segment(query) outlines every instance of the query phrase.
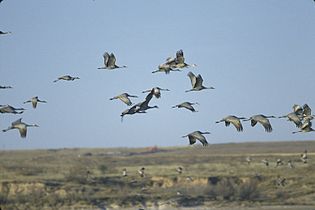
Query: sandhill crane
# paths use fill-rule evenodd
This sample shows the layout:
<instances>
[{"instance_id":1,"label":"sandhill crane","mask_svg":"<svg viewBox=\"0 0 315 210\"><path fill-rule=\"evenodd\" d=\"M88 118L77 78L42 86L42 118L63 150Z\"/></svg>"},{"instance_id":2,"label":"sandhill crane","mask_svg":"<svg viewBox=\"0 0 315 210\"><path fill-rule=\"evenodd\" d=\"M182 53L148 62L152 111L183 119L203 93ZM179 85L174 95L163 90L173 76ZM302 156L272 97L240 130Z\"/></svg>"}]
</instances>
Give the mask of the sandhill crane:
<instances>
[{"instance_id":1,"label":"sandhill crane","mask_svg":"<svg viewBox=\"0 0 315 210\"><path fill-rule=\"evenodd\" d=\"M292 107L293 111L296 115L301 116L303 113L303 109L300 105L294 104Z\"/></svg>"},{"instance_id":2,"label":"sandhill crane","mask_svg":"<svg viewBox=\"0 0 315 210\"><path fill-rule=\"evenodd\" d=\"M247 164L249 165L251 163L252 159L250 156L247 156L246 159Z\"/></svg>"},{"instance_id":3,"label":"sandhill crane","mask_svg":"<svg viewBox=\"0 0 315 210\"><path fill-rule=\"evenodd\" d=\"M11 86L0 86L0 89L11 89L13 87Z\"/></svg>"},{"instance_id":4,"label":"sandhill crane","mask_svg":"<svg viewBox=\"0 0 315 210\"><path fill-rule=\"evenodd\" d=\"M136 104L134 105L129 109L127 109L121 113L121 120L123 120L123 117L128 114L131 115L138 113L146 113L146 110L154 108L160 108L157 106L149 106L149 103L153 96L153 89L146 97L144 101Z\"/></svg>"},{"instance_id":5,"label":"sandhill crane","mask_svg":"<svg viewBox=\"0 0 315 210\"><path fill-rule=\"evenodd\" d=\"M8 113L17 114L21 114L23 113L25 109L23 108L16 108L9 105L0 105L0 113ZM19 111L21 112L18 112Z\"/></svg>"},{"instance_id":6,"label":"sandhill crane","mask_svg":"<svg viewBox=\"0 0 315 210\"><path fill-rule=\"evenodd\" d=\"M57 77L59 78L55 80L52 82L56 82L60 80L71 81L78 79L81 79L78 77L73 77L69 75L63 75L65 76Z\"/></svg>"},{"instance_id":7,"label":"sandhill crane","mask_svg":"<svg viewBox=\"0 0 315 210\"><path fill-rule=\"evenodd\" d=\"M196 111L192 105L196 105L194 104L200 105L197 103L188 102L184 102L177 105L171 107L174 108L185 108L191 111L192 112L199 112L197 111Z\"/></svg>"},{"instance_id":8,"label":"sandhill crane","mask_svg":"<svg viewBox=\"0 0 315 210\"><path fill-rule=\"evenodd\" d=\"M309 118L305 118L303 123L302 126L301 126L299 131L296 131L292 132L293 134L303 132L311 132L315 131L312 127L312 124L311 120L313 117L311 118L307 117Z\"/></svg>"},{"instance_id":9,"label":"sandhill crane","mask_svg":"<svg viewBox=\"0 0 315 210\"><path fill-rule=\"evenodd\" d=\"M127 169L125 167L122 171L122 175L123 177L127 176Z\"/></svg>"},{"instance_id":10,"label":"sandhill crane","mask_svg":"<svg viewBox=\"0 0 315 210\"><path fill-rule=\"evenodd\" d=\"M294 166L292 162L292 160L288 160L288 167L290 168L294 168Z\"/></svg>"},{"instance_id":11,"label":"sandhill crane","mask_svg":"<svg viewBox=\"0 0 315 210\"><path fill-rule=\"evenodd\" d=\"M276 185L279 186L284 187L286 183L286 179L287 178L283 177L278 176L276 181Z\"/></svg>"},{"instance_id":12,"label":"sandhill crane","mask_svg":"<svg viewBox=\"0 0 315 210\"><path fill-rule=\"evenodd\" d=\"M104 66L102 67L97 68L100 69L107 69L112 70L118 68L125 68L128 66L117 66L116 63L116 58L114 54L113 53L109 54L110 53L106 52L103 54L104 62Z\"/></svg>"},{"instance_id":13,"label":"sandhill crane","mask_svg":"<svg viewBox=\"0 0 315 210\"><path fill-rule=\"evenodd\" d=\"M3 32L5 31L0 31L0 35L10 34L13 33L9 31Z\"/></svg>"},{"instance_id":14,"label":"sandhill crane","mask_svg":"<svg viewBox=\"0 0 315 210\"><path fill-rule=\"evenodd\" d=\"M29 100L24 102L24 104L27 103L32 103L32 107L35 109L37 107L37 103L41 102L42 103L47 103L47 101L41 100L37 97L39 96L36 96L34 97Z\"/></svg>"},{"instance_id":15,"label":"sandhill crane","mask_svg":"<svg viewBox=\"0 0 315 210\"><path fill-rule=\"evenodd\" d=\"M27 131L27 127L40 127L36 124L27 124L23 122L22 123L22 118L19 119L11 123L11 126L10 126L6 129L3 130L3 132L7 132L9 130L14 129L18 129L20 133L20 135L22 138L26 138Z\"/></svg>"},{"instance_id":16,"label":"sandhill crane","mask_svg":"<svg viewBox=\"0 0 315 210\"><path fill-rule=\"evenodd\" d=\"M170 61L168 60L165 61L167 62L159 65L157 70L152 71L152 73L165 72L163 73L168 74L172 71L181 71L177 69L173 69L171 66L171 64L167 63Z\"/></svg>"},{"instance_id":17,"label":"sandhill crane","mask_svg":"<svg viewBox=\"0 0 315 210\"><path fill-rule=\"evenodd\" d=\"M178 50L176 53L175 63L174 68L179 68L194 67L198 65L195 64L189 64L185 63L185 60L183 50Z\"/></svg>"},{"instance_id":18,"label":"sandhill crane","mask_svg":"<svg viewBox=\"0 0 315 210\"><path fill-rule=\"evenodd\" d=\"M166 89L158 87L154 87L151 89L147 89L149 90L142 91L142 93L150 92L154 93L153 94L156 98L160 98L161 96L161 91L171 91L168 89Z\"/></svg>"},{"instance_id":19,"label":"sandhill crane","mask_svg":"<svg viewBox=\"0 0 315 210\"><path fill-rule=\"evenodd\" d=\"M115 96L109 99L111 100L118 99L125 103L126 105L131 106L132 104L131 99L130 101L129 97L138 98L138 96L127 94L129 93L122 93L122 94Z\"/></svg>"},{"instance_id":20,"label":"sandhill crane","mask_svg":"<svg viewBox=\"0 0 315 210\"><path fill-rule=\"evenodd\" d=\"M264 162L265 166L267 166L268 168L269 164L269 161L267 159L263 159L262 162L263 164Z\"/></svg>"},{"instance_id":21,"label":"sandhill crane","mask_svg":"<svg viewBox=\"0 0 315 210\"><path fill-rule=\"evenodd\" d=\"M208 143L204 135L202 134L210 134L210 132L203 132L199 131L195 131L193 132L188 134L184 136L181 137L183 138L188 137L189 141L190 146L191 145L196 143L196 140L199 140L202 144L203 146L207 146L208 144Z\"/></svg>"},{"instance_id":22,"label":"sandhill crane","mask_svg":"<svg viewBox=\"0 0 315 210\"><path fill-rule=\"evenodd\" d=\"M205 89L214 89L214 87L207 87L203 86L203 79L201 75L199 73L196 77L192 72L190 72L186 75L189 77L191 81L192 89L184 91L186 92L195 91L199 91Z\"/></svg>"},{"instance_id":23,"label":"sandhill crane","mask_svg":"<svg viewBox=\"0 0 315 210\"><path fill-rule=\"evenodd\" d=\"M307 163L308 160L307 151L306 149L303 154L302 152L301 156L300 154L300 159L301 159L303 163Z\"/></svg>"},{"instance_id":24,"label":"sandhill crane","mask_svg":"<svg viewBox=\"0 0 315 210\"><path fill-rule=\"evenodd\" d=\"M300 128L302 126L302 122L300 117L294 112L292 112L288 114L283 116L277 117L280 118L288 118L288 121L292 121L296 126L296 127Z\"/></svg>"},{"instance_id":25,"label":"sandhill crane","mask_svg":"<svg viewBox=\"0 0 315 210\"><path fill-rule=\"evenodd\" d=\"M312 115L312 111L310 107L306 104L304 104L303 107L303 117L313 116Z\"/></svg>"},{"instance_id":26,"label":"sandhill crane","mask_svg":"<svg viewBox=\"0 0 315 210\"><path fill-rule=\"evenodd\" d=\"M272 132L272 127L269 120L267 119L270 118L277 118L274 116L264 116L266 115L258 114L260 115L255 115L251 117L248 119L242 120L245 121L251 121L251 126L254 127L257 123L258 122L264 127L266 132Z\"/></svg>"},{"instance_id":27,"label":"sandhill crane","mask_svg":"<svg viewBox=\"0 0 315 210\"><path fill-rule=\"evenodd\" d=\"M239 131L239 132L243 131L243 127L240 120L247 119L243 117L239 117L232 115L228 115L230 116L225 117L222 119L218 121L216 121L216 123L225 122L225 126L229 126L231 122L233 124L237 131Z\"/></svg>"},{"instance_id":28,"label":"sandhill crane","mask_svg":"<svg viewBox=\"0 0 315 210\"><path fill-rule=\"evenodd\" d=\"M282 160L281 159L277 159L276 162L275 168L276 167L280 166L284 164Z\"/></svg>"},{"instance_id":29,"label":"sandhill crane","mask_svg":"<svg viewBox=\"0 0 315 210\"><path fill-rule=\"evenodd\" d=\"M176 168L176 170L178 174L182 174L183 170L183 168L179 166L180 167Z\"/></svg>"},{"instance_id":30,"label":"sandhill crane","mask_svg":"<svg viewBox=\"0 0 315 210\"><path fill-rule=\"evenodd\" d=\"M138 172L140 176L141 177L145 177L145 169L143 166L142 168L138 170Z\"/></svg>"}]
</instances>

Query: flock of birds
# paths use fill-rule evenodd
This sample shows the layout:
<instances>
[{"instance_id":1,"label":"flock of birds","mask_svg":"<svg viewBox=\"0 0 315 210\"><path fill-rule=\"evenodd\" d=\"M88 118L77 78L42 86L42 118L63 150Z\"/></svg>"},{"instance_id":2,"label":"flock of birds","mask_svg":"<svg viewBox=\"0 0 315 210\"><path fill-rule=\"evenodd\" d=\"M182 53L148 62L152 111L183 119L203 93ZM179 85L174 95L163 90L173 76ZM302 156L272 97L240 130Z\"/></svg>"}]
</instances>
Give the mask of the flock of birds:
<instances>
[{"instance_id":1,"label":"flock of birds","mask_svg":"<svg viewBox=\"0 0 315 210\"><path fill-rule=\"evenodd\" d=\"M161 91L169 91L171 90L158 87L154 87L141 93L148 93L143 101L133 104L130 98L138 98L138 96L127 93L122 93L118 95L109 99L111 100L119 99L129 107L120 114L122 122L125 115L132 115L140 113L145 113L150 109L158 108L158 106L150 106L150 103L153 97L157 98L161 98ZM315 131L312 127L312 121L314 117L311 112L311 108L306 104L302 106L294 104L292 108L292 112L286 115L278 117L279 118L286 118L294 123L299 130L291 133ZM243 131L242 121L250 121L252 127L259 123L263 126L266 132L272 132L272 126L269 120L271 118L276 118L275 116L267 116L262 114L258 114L250 117L251 118L239 117L232 115L227 116L216 122L217 123L225 122L225 126L233 125L236 129L239 132ZM181 71L185 68L198 66L195 64L186 64L183 50L178 50L175 57L168 57L165 62L159 65L158 64L158 69L152 72L153 74L160 72L167 74L174 71ZM195 91L199 91L207 89L216 89L212 86L207 87L203 85L203 79L200 74L196 75L191 71L186 75L189 77L191 84L191 89L184 91L186 92ZM26 137L28 127L40 127L35 124L29 124L22 122L22 118L21 118L11 123L11 124L7 129L3 129L4 132L14 129L18 129L22 138ZM128 68L124 65L120 66L116 64L116 58L114 54L106 52L103 54L104 66L97 68L100 69L113 70L121 68ZM208 142L206 139L205 134L210 134L210 132L204 132L197 130L181 137L185 138L188 137L190 146L198 141L200 141L203 146L207 146ZM25 110L24 108L16 108L8 104L6 105L0 105L0 113L22 114ZM193 112L197 112L193 106L198 104L198 102L190 102L186 101L179 104L172 106L172 108L183 108ZM24 104L31 103L34 109L36 108L38 103L48 103L44 100L40 100L37 95L29 100L25 101ZM69 75L59 76L56 80L52 82L57 82L61 80L68 81L72 81L80 79L79 77L74 77ZM13 88L10 86L0 86L0 89L8 89ZM6 32L0 31L0 35L9 34L12 32Z\"/></svg>"}]
</instances>

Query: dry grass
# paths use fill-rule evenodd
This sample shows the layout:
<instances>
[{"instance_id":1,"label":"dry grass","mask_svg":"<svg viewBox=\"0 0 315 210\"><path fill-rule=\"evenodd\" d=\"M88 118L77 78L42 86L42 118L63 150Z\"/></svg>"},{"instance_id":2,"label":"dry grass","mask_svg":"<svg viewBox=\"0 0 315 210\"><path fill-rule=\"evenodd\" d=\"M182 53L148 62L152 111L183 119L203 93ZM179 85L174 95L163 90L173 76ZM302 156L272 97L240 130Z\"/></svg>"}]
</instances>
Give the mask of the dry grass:
<instances>
[{"instance_id":1,"label":"dry grass","mask_svg":"<svg viewBox=\"0 0 315 210\"><path fill-rule=\"evenodd\" d=\"M150 207L166 205L175 207L206 206L231 206L292 205L306 205L315 206L315 153L315 142L311 141L302 142L277 142L255 143L227 144L212 145L207 148L196 147L164 148L153 153L147 148L130 149L126 148L104 149L68 149L46 150L12 151L0 151L0 207L7 208L19 208L36 209L40 208L57 209L75 207L84 208L111 207L139 207L143 206ZM299 159L300 153L307 148L309 152L309 163L303 164ZM285 186L276 186L277 177L286 177ZM137 174L137 170L145 166L146 175L143 179ZM275 168L275 161L278 158L284 159L285 165ZM260 161L267 157L271 165L267 167ZM128 177L121 177L122 168L127 168ZM178 165L184 168L182 175L175 172ZM289 168L286 163L289 159L293 161L294 168ZM248 156L252 156L252 162L248 165L244 159Z\"/></svg>"}]
</instances>

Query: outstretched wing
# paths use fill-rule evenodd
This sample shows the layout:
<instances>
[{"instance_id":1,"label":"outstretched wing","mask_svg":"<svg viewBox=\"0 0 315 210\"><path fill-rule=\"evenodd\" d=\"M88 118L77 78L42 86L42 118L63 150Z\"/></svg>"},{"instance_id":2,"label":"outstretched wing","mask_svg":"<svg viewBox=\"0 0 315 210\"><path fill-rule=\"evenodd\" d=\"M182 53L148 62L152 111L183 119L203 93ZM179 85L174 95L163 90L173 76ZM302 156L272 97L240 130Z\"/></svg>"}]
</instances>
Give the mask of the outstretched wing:
<instances>
[{"instance_id":1,"label":"outstretched wing","mask_svg":"<svg viewBox=\"0 0 315 210\"><path fill-rule=\"evenodd\" d=\"M112 53L111 52L108 62L108 67L114 67L116 62L116 58L114 54Z\"/></svg>"},{"instance_id":2,"label":"outstretched wing","mask_svg":"<svg viewBox=\"0 0 315 210\"><path fill-rule=\"evenodd\" d=\"M199 73L196 79L196 82L194 87L201 87L203 82L203 79L201 75Z\"/></svg>"},{"instance_id":3,"label":"outstretched wing","mask_svg":"<svg viewBox=\"0 0 315 210\"><path fill-rule=\"evenodd\" d=\"M193 88L195 87L197 80L196 76L191 72L190 71L187 75L190 79L191 80L191 84Z\"/></svg>"},{"instance_id":4,"label":"outstretched wing","mask_svg":"<svg viewBox=\"0 0 315 210\"><path fill-rule=\"evenodd\" d=\"M103 55L105 68L106 67L108 67L108 63L110 56L108 53L109 52L105 52Z\"/></svg>"},{"instance_id":5,"label":"outstretched wing","mask_svg":"<svg viewBox=\"0 0 315 210\"><path fill-rule=\"evenodd\" d=\"M184 56L183 50L180 50L176 52L176 63L179 64L184 64L185 59Z\"/></svg>"}]
</instances>

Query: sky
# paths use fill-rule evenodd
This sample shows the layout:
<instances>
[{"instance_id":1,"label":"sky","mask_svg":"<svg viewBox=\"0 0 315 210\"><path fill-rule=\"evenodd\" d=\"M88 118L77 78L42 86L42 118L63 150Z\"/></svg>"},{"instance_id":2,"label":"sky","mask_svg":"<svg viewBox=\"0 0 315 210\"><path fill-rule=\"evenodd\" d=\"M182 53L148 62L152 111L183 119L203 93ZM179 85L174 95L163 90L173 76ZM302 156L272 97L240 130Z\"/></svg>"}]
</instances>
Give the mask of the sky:
<instances>
[{"instance_id":1,"label":"sky","mask_svg":"<svg viewBox=\"0 0 315 210\"><path fill-rule=\"evenodd\" d=\"M313 0L262 1L254 0L168 1L164 0L156 1L137 0L131 1L88 0L24 1L4 0L0 5L0 30L13 32L0 37L0 85L10 85L14 88L0 90L0 104L6 104L27 109L22 115L0 114L0 129L5 129L14 121L21 117L25 123L38 124L39 128L29 128L26 139L21 139L17 130L0 133L0 149L36 149L40 148L109 147L188 146L188 140L180 137L196 130L212 132L206 138L210 144L233 142L314 140L315 132L292 134L297 129L294 124L283 119L270 119L273 129L273 133L266 133L261 125L251 127L249 122L243 122L244 132L237 132L234 127L226 127L214 122L228 115L247 117L257 114L281 116L292 111L293 104L306 104L315 108L314 92L315 88L315 58L315 5ZM169 89L169 92L163 92L160 99L151 99L150 106L156 105L160 108L150 110L145 114L127 115L121 123L120 113L129 107L120 101L108 99L124 92L139 96L133 103L141 102L147 95L141 92L156 86ZM184 50L185 62L198 65L179 72L172 72L168 75L161 73L151 74L167 57L175 56L176 50ZM214 90L184 93L192 87L186 73L190 71L203 76L205 86L214 86ZM126 65L128 68L112 71L96 69L104 65L102 56L105 51L116 55L118 65ZM182 109L174 109L170 107L185 101L198 102L196 114ZM40 104L34 110L30 104L22 104L34 96L46 100L48 104ZM52 82L58 77L67 74L80 77L81 80Z\"/></svg>"}]
</instances>

